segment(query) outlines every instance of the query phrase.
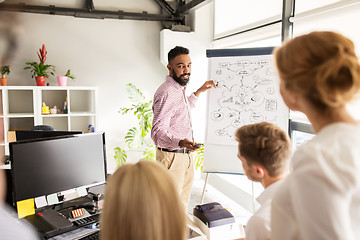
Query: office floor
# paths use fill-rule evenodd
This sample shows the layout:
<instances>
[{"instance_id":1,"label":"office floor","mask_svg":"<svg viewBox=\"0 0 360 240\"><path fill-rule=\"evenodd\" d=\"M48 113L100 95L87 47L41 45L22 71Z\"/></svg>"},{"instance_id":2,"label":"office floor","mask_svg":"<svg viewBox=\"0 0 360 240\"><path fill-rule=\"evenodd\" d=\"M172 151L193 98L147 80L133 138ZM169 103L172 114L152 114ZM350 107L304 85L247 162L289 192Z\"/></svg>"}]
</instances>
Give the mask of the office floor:
<instances>
[{"instance_id":1,"label":"office floor","mask_svg":"<svg viewBox=\"0 0 360 240\"><path fill-rule=\"evenodd\" d=\"M250 213L241 206L208 183L206 186L204 197L203 204L211 202L219 202L222 206L230 211L240 223L246 223L249 218L251 217ZM203 192L204 184L205 180L200 177L195 175L193 186L191 194L190 201L188 206L187 211L192 214L195 206L200 204L202 192Z\"/></svg>"}]
</instances>

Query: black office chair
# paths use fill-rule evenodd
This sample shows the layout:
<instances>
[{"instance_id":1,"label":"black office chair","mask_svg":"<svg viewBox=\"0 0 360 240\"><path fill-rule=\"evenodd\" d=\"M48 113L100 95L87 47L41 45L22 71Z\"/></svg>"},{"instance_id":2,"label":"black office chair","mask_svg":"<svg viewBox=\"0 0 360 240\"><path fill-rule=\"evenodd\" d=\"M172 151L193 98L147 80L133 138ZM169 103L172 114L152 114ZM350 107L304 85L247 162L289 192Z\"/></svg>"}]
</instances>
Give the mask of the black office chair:
<instances>
[{"instance_id":1,"label":"black office chair","mask_svg":"<svg viewBox=\"0 0 360 240\"><path fill-rule=\"evenodd\" d=\"M56 129L54 127L46 125L37 125L32 127L31 126L30 131L56 131Z\"/></svg>"}]
</instances>

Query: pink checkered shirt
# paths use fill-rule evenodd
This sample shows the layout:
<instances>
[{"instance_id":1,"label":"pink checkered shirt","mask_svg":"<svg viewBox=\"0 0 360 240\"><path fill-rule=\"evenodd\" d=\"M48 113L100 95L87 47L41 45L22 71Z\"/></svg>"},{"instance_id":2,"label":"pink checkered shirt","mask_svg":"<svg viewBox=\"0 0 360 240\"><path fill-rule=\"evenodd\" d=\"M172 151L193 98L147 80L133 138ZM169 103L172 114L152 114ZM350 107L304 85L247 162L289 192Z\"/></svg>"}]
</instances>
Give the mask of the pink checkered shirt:
<instances>
[{"instance_id":1,"label":"pink checkered shirt","mask_svg":"<svg viewBox=\"0 0 360 240\"><path fill-rule=\"evenodd\" d=\"M163 148L170 149L168 150L180 149L179 145L179 141L186 138L193 141L193 137L190 112L195 105L197 98L193 93L188 98L185 94L185 87L177 83L174 79L167 75L165 82L159 87L154 96L153 105L152 107L154 115L151 136L156 146Z\"/></svg>"}]
</instances>

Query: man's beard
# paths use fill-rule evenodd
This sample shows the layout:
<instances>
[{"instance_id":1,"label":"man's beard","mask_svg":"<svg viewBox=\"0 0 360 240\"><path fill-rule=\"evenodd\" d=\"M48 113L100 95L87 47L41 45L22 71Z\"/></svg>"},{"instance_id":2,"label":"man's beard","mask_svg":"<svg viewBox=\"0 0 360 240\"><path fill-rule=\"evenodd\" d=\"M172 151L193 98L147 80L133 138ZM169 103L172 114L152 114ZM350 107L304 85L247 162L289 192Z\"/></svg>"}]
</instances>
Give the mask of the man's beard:
<instances>
[{"instance_id":1,"label":"man's beard","mask_svg":"<svg viewBox=\"0 0 360 240\"><path fill-rule=\"evenodd\" d=\"M190 81L190 73L185 73L181 75L180 76L179 78L174 71L173 69L172 71L173 79L182 86L186 86L189 82ZM183 80L181 77L186 76L187 74L189 77L187 80Z\"/></svg>"}]
</instances>

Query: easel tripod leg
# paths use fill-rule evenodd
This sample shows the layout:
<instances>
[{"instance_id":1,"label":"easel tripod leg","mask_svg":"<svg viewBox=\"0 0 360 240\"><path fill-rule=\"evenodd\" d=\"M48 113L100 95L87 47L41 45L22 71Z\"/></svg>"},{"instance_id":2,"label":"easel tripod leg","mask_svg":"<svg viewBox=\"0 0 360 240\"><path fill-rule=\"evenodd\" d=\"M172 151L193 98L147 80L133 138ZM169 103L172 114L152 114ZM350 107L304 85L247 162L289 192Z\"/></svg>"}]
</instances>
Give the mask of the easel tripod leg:
<instances>
[{"instance_id":1,"label":"easel tripod leg","mask_svg":"<svg viewBox=\"0 0 360 240\"><path fill-rule=\"evenodd\" d=\"M208 178L208 174L210 173L206 173L206 176L204 185L201 198L200 204L204 203L203 202L205 190Z\"/></svg>"}]
</instances>

